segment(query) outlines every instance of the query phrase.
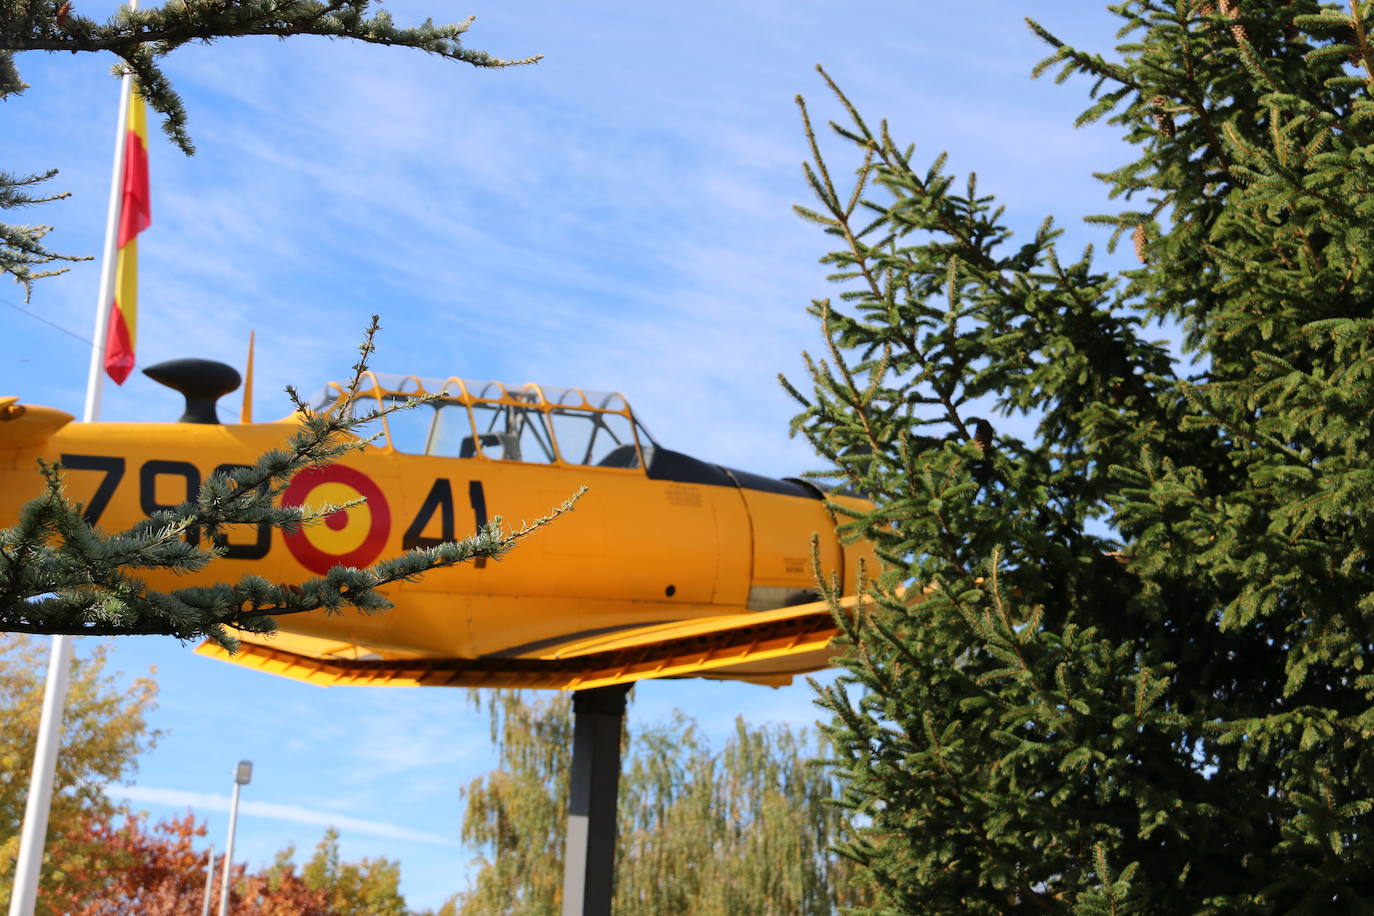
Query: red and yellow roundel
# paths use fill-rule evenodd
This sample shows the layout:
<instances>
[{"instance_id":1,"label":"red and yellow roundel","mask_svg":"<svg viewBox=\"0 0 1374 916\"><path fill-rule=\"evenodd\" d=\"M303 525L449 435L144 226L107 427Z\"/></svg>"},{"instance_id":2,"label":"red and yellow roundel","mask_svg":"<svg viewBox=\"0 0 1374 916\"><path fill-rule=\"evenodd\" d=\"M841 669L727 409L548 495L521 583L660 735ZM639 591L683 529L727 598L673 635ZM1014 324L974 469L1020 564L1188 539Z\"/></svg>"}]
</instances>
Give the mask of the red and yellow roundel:
<instances>
[{"instance_id":1,"label":"red and yellow roundel","mask_svg":"<svg viewBox=\"0 0 1374 916\"><path fill-rule=\"evenodd\" d=\"M335 566L366 567L377 559L390 535L391 521L387 500L378 485L364 474L354 469L336 464L307 469L297 474L281 497L281 504L286 506L338 504L365 497L367 503L333 513L321 522L298 530L285 536L285 542L295 559L312 572L322 575Z\"/></svg>"}]
</instances>

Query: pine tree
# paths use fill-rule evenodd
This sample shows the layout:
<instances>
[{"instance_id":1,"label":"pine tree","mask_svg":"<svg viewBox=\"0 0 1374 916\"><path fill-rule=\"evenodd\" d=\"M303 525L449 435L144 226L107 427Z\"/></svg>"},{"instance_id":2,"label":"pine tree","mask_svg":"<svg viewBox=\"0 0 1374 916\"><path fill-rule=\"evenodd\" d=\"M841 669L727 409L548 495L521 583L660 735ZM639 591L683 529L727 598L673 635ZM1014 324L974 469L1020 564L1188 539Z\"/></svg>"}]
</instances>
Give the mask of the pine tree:
<instances>
[{"instance_id":1,"label":"pine tree","mask_svg":"<svg viewBox=\"0 0 1374 916\"><path fill-rule=\"evenodd\" d=\"M1374 608L1371 368L1374 364L1374 249L1371 245L1374 59L1369 0L1339 8L1306 0L1126 0L1110 8L1123 22L1117 60L1072 48L1031 22L1053 52L1036 70L1091 79L1090 103L1079 123L1106 118L1121 129L1136 158L1100 177L1133 207L1094 220L1134 243L1141 266L1112 273L1095 268L1092 250L1062 258L1050 219L1028 238L1014 239L992 197L946 174L944 156L923 168L883 123L873 129L832 83L846 118L834 131L856 151L856 186L837 188L802 106L814 158L805 171L818 203L798 211L837 241L826 262L842 292L811 307L824 332L824 358L806 357L812 379L795 426L827 460L827 474L874 497L876 510L846 519L845 532L879 544L872 613L844 618L846 674L821 693L853 833L841 847L878 886L882 902L859 913L1354 913L1374 910L1374 673ZM1183 360L1149 337L1158 319L1182 334Z\"/></svg>"},{"instance_id":2,"label":"pine tree","mask_svg":"<svg viewBox=\"0 0 1374 916\"><path fill-rule=\"evenodd\" d=\"M735 916L739 914L802 916L836 913L838 907L867 899L851 864L826 850L839 834L840 811L826 802L837 792L832 778L807 763L818 750L811 736L781 727L752 727L740 720L722 751L713 750L692 719L677 711L672 719L628 736L621 779L614 912L619 916ZM500 768L468 786L462 839L484 851L470 888L439 911L457 916L556 916L561 912L562 868L572 733L568 696L535 699L516 691L502 691L488 699Z\"/></svg>"},{"instance_id":3,"label":"pine tree","mask_svg":"<svg viewBox=\"0 0 1374 916\"><path fill-rule=\"evenodd\" d=\"M464 47L462 40L474 20L436 26L429 18L416 27L398 27L386 11L369 15L374 0L290 0L286 3L263 0L173 0L160 7L131 10L125 6L103 24L79 14L70 0L0 0L0 101L21 94L26 88L13 61L16 51L110 52L117 57L116 74L131 73L148 105L164 116L163 131L188 156L194 152L183 104L160 65L160 58L189 43L254 35L279 37L312 35L418 49L442 58L482 68L497 68L538 62L542 54L510 61ZM31 294L33 280L63 272L65 268L46 269L48 265L89 259L56 253L42 243L51 226L0 224L0 273L8 273ZM33 175L16 175L0 170L0 209L10 209L61 200L66 194L42 194L33 190L57 175L56 169Z\"/></svg>"}]
</instances>

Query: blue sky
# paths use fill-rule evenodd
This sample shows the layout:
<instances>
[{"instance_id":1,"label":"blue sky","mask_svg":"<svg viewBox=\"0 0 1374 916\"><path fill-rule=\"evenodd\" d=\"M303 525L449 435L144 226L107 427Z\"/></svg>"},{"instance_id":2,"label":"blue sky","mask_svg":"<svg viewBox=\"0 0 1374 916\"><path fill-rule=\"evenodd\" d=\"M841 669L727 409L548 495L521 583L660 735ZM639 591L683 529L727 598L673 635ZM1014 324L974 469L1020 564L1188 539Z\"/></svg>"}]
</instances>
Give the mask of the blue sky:
<instances>
[{"instance_id":1,"label":"blue sky","mask_svg":"<svg viewBox=\"0 0 1374 916\"><path fill-rule=\"evenodd\" d=\"M1022 231L1052 212L1069 232L1067 247L1106 240L1080 217L1112 208L1092 174L1128 161L1112 128L1073 129L1087 86L1029 80L1029 68L1046 53L1021 22L1030 5L990 0L969 5L789 2L649 4L613 0L591 7L543 1L457 4L395 0L385 5L399 23L478 16L467 44L507 58L543 53L539 66L487 73L408 51L317 40L243 40L181 49L165 65L187 105L199 154L188 160L153 131L153 225L142 237L139 364L199 355L242 366L250 327L258 338L255 412L260 419L286 414L285 383L309 391L344 374L368 315L382 314L377 370L621 390L662 443L721 463L779 476L813 466L806 444L786 437L793 409L774 378L779 371L800 379L802 350L819 345L806 303L829 293L818 261L827 239L792 215L790 204L809 202L799 166L806 153L793 96L804 93L818 122L840 114L813 69L822 62L871 121L887 117L897 138L916 143L919 162L948 149L953 172L975 171ZM459 690L316 689L195 657L169 639L122 640L112 658L130 676L156 665L162 700L152 724L169 732L123 794L156 817L195 807L222 846L231 768L242 757L257 763L240 822L238 856L260 864L289 841L308 851L330 823L341 827L343 855L399 857L410 904L431 907L462 886L472 852L459 847L460 787L493 765L484 717ZM59 251L99 253L118 100L109 57L24 54L17 62L31 89L0 107L3 169L62 169L54 184L73 198L32 212ZM80 413L99 268L93 261L38 285L27 307L19 287L0 287L0 392ZM679 705L720 737L737 713L755 721L811 722L810 689L670 682L638 687L630 721L653 721ZM1072 0L1033 10L1051 30L1090 49L1109 49L1117 22L1098 4ZM123 388L106 387L103 419L174 420L180 398L136 373ZM79 12L101 18L114 4L89 1Z\"/></svg>"}]
</instances>

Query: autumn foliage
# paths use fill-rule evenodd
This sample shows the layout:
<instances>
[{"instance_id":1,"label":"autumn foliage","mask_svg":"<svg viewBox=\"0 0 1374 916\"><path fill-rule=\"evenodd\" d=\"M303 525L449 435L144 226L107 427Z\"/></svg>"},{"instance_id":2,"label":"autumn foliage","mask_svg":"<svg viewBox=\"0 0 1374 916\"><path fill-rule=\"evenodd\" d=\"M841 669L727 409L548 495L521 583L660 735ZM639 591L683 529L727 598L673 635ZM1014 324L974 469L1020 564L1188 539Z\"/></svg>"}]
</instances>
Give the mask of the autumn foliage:
<instances>
[{"instance_id":1,"label":"autumn foliage","mask_svg":"<svg viewBox=\"0 0 1374 916\"><path fill-rule=\"evenodd\" d=\"M147 726L146 715L155 708L156 684L146 677L127 682L104 668L108 649L97 645L74 660L61 755L35 916L194 916L203 910L207 854L196 847L206 828L192 813L150 824L145 814L132 815L115 807L104 788L131 778L138 754L152 746L159 734ZM243 863L233 866L229 910L237 916L407 916L399 886L399 863L388 859L340 860L337 831L330 829L303 865L293 864L294 848L283 849L267 867L251 873ZM7 907L42 695L43 650L36 640L0 635L0 911ZM215 862L215 912L223 856Z\"/></svg>"},{"instance_id":2,"label":"autumn foliage","mask_svg":"<svg viewBox=\"0 0 1374 916\"><path fill-rule=\"evenodd\" d=\"M105 868L97 898L73 902L68 911L77 916L183 916L199 912L204 900L207 856L194 848L194 840L206 833L204 822L198 824L190 811L182 817L160 821L150 827L144 815L129 815L118 828L110 821L88 821L86 840L102 849ZM238 916L329 916L327 889L307 887L286 852L268 870L248 875L244 864L235 865L230 889L230 910ZM222 856L217 859L212 904L217 907Z\"/></svg>"},{"instance_id":3,"label":"autumn foliage","mask_svg":"<svg viewBox=\"0 0 1374 916\"><path fill-rule=\"evenodd\" d=\"M104 668L108 647L98 645L74 659L67 699L62 751L55 776L51 820L51 838L46 850L38 913L42 916L71 912L73 905L91 897L103 876L115 868L106 849L85 825L109 821L116 813L104 787L130 780L139 754L153 746L159 733L147 725L147 714L156 707L156 684L146 677L125 681ZM0 781L0 905L7 908L42 699L45 648L38 641L19 636L0 637Z\"/></svg>"},{"instance_id":4,"label":"autumn foliage","mask_svg":"<svg viewBox=\"0 0 1374 916\"><path fill-rule=\"evenodd\" d=\"M103 851L101 875L88 875L92 882L100 884L98 899L72 900L71 912L77 916L112 916L136 911L151 916L195 913L201 905L205 878L205 856L196 852L192 845L194 838L205 834L205 825L198 825L189 811L184 817L159 822L149 830L143 816L126 816L123 827L117 827L112 819L91 819L85 822L84 839Z\"/></svg>"}]
</instances>

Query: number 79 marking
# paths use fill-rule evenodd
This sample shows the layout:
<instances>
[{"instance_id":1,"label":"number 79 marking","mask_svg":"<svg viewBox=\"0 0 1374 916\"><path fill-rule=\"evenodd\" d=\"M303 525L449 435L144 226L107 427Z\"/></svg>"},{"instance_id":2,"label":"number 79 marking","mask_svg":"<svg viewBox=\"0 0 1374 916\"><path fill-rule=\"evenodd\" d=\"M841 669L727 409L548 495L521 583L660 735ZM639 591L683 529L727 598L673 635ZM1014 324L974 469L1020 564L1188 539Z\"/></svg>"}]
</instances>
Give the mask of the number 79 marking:
<instances>
[{"instance_id":1,"label":"number 79 marking","mask_svg":"<svg viewBox=\"0 0 1374 916\"><path fill-rule=\"evenodd\" d=\"M97 487L89 502L83 509L83 516L88 525L96 525L113 495L125 472L125 460L121 457L72 454L60 454L60 463L65 469L79 471L102 471L105 475Z\"/></svg>"}]
</instances>

